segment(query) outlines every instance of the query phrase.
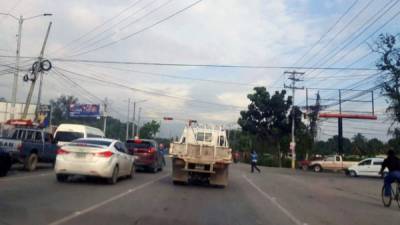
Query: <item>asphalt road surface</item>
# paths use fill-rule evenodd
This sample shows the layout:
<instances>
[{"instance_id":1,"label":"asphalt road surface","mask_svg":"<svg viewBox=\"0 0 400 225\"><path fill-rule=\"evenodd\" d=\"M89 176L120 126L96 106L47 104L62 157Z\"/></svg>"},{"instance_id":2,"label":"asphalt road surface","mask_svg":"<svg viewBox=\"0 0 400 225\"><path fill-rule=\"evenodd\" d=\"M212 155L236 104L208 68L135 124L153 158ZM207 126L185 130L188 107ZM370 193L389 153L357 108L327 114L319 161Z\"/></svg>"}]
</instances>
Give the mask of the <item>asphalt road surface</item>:
<instances>
[{"instance_id":1,"label":"asphalt road surface","mask_svg":"<svg viewBox=\"0 0 400 225\"><path fill-rule=\"evenodd\" d=\"M224 189L199 185L174 186L171 181L169 165L160 173L137 173L132 180L121 180L115 185L108 185L100 180L86 180L78 177L67 183L57 183L51 168L45 167L30 173L14 168L7 177L0 178L0 224L5 225L14 224L19 225L36 224L53 225L64 224L77 225L84 224L107 225L111 224L148 225L156 224L169 225L189 224L194 225L223 225L246 224L296 225L339 224L337 225L400 224L400 209L395 205L389 208L382 207L380 196L382 180L373 178L350 178L342 174L293 171L289 169L263 168L261 173L249 173L249 166L244 164L233 164L230 169L230 182L228 187Z\"/></svg>"}]
</instances>

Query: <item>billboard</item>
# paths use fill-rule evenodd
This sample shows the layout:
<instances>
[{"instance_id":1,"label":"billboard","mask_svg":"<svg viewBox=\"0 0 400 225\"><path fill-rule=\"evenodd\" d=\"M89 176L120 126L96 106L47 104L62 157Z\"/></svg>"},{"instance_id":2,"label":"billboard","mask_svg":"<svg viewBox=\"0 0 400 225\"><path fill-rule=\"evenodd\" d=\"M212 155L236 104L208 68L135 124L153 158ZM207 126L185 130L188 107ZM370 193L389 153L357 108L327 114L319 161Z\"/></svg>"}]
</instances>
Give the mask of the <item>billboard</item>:
<instances>
[{"instance_id":1,"label":"billboard","mask_svg":"<svg viewBox=\"0 0 400 225\"><path fill-rule=\"evenodd\" d=\"M51 109L49 105L39 105L37 120L37 124L38 123L40 127L44 128L49 127L50 123L51 111Z\"/></svg>"},{"instance_id":2,"label":"billboard","mask_svg":"<svg viewBox=\"0 0 400 225\"><path fill-rule=\"evenodd\" d=\"M99 117L100 115L100 106L97 104L71 104L69 107L69 116L72 117Z\"/></svg>"}]
</instances>

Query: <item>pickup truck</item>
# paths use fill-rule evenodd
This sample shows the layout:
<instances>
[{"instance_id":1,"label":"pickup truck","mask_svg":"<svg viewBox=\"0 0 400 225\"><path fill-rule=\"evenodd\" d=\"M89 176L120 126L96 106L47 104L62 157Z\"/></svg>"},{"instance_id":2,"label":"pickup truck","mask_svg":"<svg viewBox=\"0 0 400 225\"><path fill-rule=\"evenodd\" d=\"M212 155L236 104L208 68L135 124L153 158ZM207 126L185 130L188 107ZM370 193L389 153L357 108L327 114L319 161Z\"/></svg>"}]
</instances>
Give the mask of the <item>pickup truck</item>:
<instances>
[{"instance_id":1,"label":"pickup truck","mask_svg":"<svg viewBox=\"0 0 400 225\"><path fill-rule=\"evenodd\" d=\"M52 134L48 133L41 129L29 128L16 128L8 137L4 137L0 138L0 147L10 155L13 163L22 163L25 169L29 171L35 170L38 162L51 163L55 163L56 153L58 147L53 140Z\"/></svg>"},{"instance_id":2,"label":"pickup truck","mask_svg":"<svg viewBox=\"0 0 400 225\"><path fill-rule=\"evenodd\" d=\"M6 176L11 166L12 162L10 154L4 150L5 149L0 148L0 177Z\"/></svg>"},{"instance_id":3,"label":"pickup truck","mask_svg":"<svg viewBox=\"0 0 400 225\"><path fill-rule=\"evenodd\" d=\"M309 168L316 172L320 172L323 170L331 170L335 171L346 170L350 167L356 164L357 164L357 162L347 161L343 161L343 160L342 156L338 155L331 155L333 156L328 156L322 159L313 161L309 163Z\"/></svg>"}]
</instances>

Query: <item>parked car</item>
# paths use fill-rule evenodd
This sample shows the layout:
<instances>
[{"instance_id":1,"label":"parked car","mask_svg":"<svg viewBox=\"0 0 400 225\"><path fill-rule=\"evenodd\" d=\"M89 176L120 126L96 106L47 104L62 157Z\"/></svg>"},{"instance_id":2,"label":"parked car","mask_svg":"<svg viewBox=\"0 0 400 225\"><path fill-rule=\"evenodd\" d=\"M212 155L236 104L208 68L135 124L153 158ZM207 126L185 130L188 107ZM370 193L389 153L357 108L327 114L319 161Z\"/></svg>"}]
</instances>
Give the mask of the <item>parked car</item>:
<instances>
[{"instance_id":1,"label":"parked car","mask_svg":"<svg viewBox=\"0 0 400 225\"><path fill-rule=\"evenodd\" d=\"M1 147L0 149L0 177L6 176L8 172L11 167L12 163L12 159L9 153L3 149Z\"/></svg>"},{"instance_id":2,"label":"parked car","mask_svg":"<svg viewBox=\"0 0 400 225\"><path fill-rule=\"evenodd\" d=\"M331 155L333 156L328 156L320 160L317 160L313 161L309 164L309 168L313 169L316 172L320 172L323 170L331 170L335 171L346 170L350 167L356 164L357 164L357 162L347 161L343 161L343 160L342 156L338 155Z\"/></svg>"},{"instance_id":3,"label":"parked car","mask_svg":"<svg viewBox=\"0 0 400 225\"><path fill-rule=\"evenodd\" d=\"M130 153L137 157L135 163L136 169L147 169L155 173L162 170L164 165L162 160L163 154L160 152L158 143L154 140L148 139L136 139L134 140L127 140L126 145Z\"/></svg>"},{"instance_id":4,"label":"parked car","mask_svg":"<svg viewBox=\"0 0 400 225\"><path fill-rule=\"evenodd\" d=\"M57 128L54 134L55 139L59 146L61 146L67 144L76 139L83 138L103 138L106 136L105 135L102 130L101 130L97 128L84 125L74 124L60 124Z\"/></svg>"},{"instance_id":5,"label":"parked car","mask_svg":"<svg viewBox=\"0 0 400 225\"><path fill-rule=\"evenodd\" d=\"M65 182L70 175L79 175L99 177L106 178L109 184L115 184L119 177L124 177L133 178L135 169L134 164L134 157L129 154L124 144L118 140L102 138L82 138L73 141L70 143L61 147L57 152L57 156L55 166L55 171L58 182Z\"/></svg>"},{"instance_id":6,"label":"parked car","mask_svg":"<svg viewBox=\"0 0 400 225\"><path fill-rule=\"evenodd\" d=\"M23 164L25 169L32 171L36 169L38 162L49 163L54 163L55 161L57 146L53 139L53 135L49 133L42 129L32 128L15 128L15 130L11 133L9 137L4 137L0 138L0 147L2 148L11 155L13 163L17 162Z\"/></svg>"},{"instance_id":7,"label":"parked car","mask_svg":"<svg viewBox=\"0 0 400 225\"><path fill-rule=\"evenodd\" d=\"M382 164L384 160L383 158L367 158L352 166L348 168L347 173L349 175L353 177L360 176L372 176L377 177L381 176L379 173ZM387 174L388 173L388 169L386 168L383 175Z\"/></svg>"}]
</instances>

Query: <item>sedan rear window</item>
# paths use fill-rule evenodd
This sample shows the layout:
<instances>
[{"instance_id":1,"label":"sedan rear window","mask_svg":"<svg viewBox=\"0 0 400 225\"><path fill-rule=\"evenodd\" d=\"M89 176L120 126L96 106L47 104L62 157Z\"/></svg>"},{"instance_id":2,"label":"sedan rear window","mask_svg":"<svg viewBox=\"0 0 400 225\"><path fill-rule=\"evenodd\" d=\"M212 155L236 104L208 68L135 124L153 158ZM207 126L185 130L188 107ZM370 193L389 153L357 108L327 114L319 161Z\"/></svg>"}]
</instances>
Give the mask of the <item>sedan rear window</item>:
<instances>
[{"instance_id":1,"label":"sedan rear window","mask_svg":"<svg viewBox=\"0 0 400 225\"><path fill-rule=\"evenodd\" d=\"M83 139L79 139L74 141L70 144L73 145L91 145L102 146L106 147L110 146L112 142L108 141L100 140L93 140Z\"/></svg>"},{"instance_id":2,"label":"sedan rear window","mask_svg":"<svg viewBox=\"0 0 400 225\"><path fill-rule=\"evenodd\" d=\"M145 149L152 147L153 147L151 142L143 141L136 141L138 142L132 141L127 141L126 145L128 149L137 148L147 148Z\"/></svg>"}]
</instances>

